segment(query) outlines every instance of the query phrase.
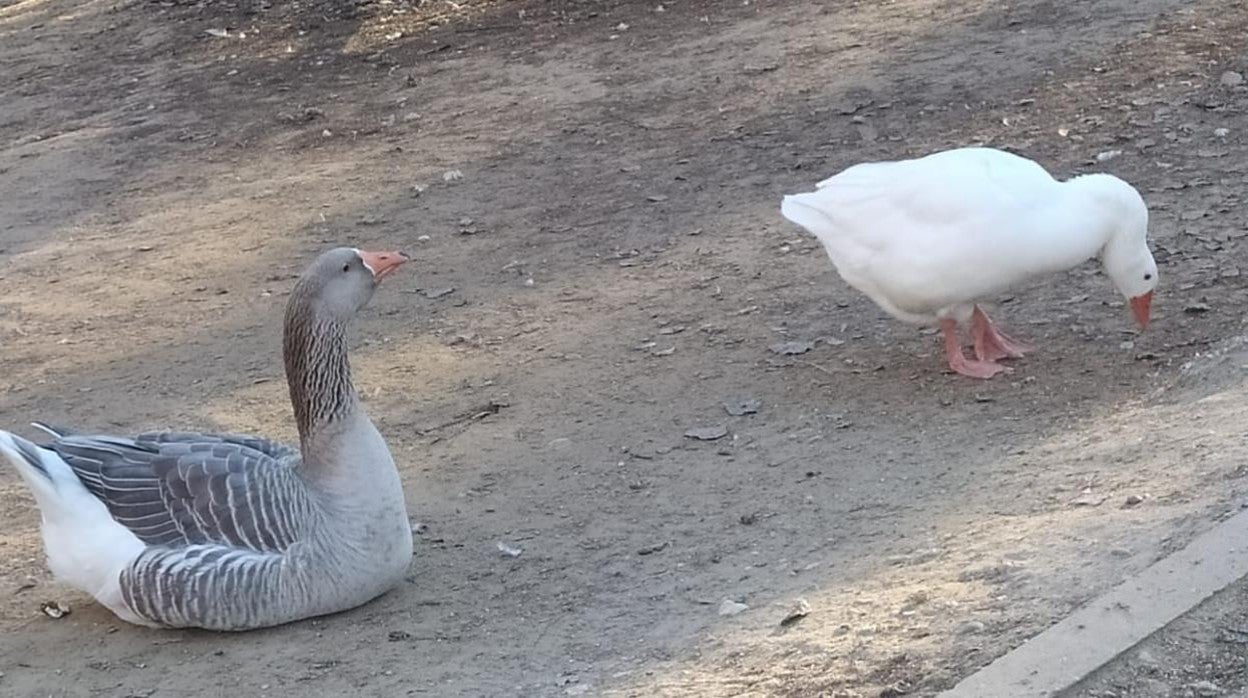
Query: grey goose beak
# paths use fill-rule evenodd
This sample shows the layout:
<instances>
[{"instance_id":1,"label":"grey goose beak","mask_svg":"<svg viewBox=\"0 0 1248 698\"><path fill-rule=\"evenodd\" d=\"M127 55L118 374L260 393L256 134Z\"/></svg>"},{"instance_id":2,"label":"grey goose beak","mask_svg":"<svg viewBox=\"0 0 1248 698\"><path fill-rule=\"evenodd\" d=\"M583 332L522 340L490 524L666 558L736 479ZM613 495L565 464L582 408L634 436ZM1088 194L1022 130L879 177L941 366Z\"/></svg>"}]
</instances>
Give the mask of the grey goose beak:
<instances>
[{"instance_id":1,"label":"grey goose beak","mask_svg":"<svg viewBox=\"0 0 1248 698\"><path fill-rule=\"evenodd\" d=\"M397 270L400 266L411 259L408 255L400 251L380 252L364 251L360 250L358 254L365 265L372 273L375 281L379 282L385 277Z\"/></svg>"}]
</instances>

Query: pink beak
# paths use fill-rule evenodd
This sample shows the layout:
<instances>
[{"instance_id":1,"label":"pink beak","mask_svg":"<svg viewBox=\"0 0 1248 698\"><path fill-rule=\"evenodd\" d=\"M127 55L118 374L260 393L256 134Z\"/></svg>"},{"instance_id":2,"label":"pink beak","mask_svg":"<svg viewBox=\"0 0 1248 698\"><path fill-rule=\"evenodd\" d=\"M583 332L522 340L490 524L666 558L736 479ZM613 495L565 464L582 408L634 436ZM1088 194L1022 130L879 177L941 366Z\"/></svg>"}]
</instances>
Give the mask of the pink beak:
<instances>
[{"instance_id":1,"label":"pink beak","mask_svg":"<svg viewBox=\"0 0 1248 698\"><path fill-rule=\"evenodd\" d=\"M1154 292L1150 291L1142 295L1131 298L1129 302L1135 319L1142 330L1147 328L1150 320L1150 310L1153 293Z\"/></svg>"},{"instance_id":2,"label":"pink beak","mask_svg":"<svg viewBox=\"0 0 1248 698\"><path fill-rule=\"evenodd\" d=\"M394 272L397 268L410 259L405 253L395 251L391 252L373 252L360 250L358 254L367 268L373 273L375 281L379 282L385 277Z\"/></svg>"}]
</instances>

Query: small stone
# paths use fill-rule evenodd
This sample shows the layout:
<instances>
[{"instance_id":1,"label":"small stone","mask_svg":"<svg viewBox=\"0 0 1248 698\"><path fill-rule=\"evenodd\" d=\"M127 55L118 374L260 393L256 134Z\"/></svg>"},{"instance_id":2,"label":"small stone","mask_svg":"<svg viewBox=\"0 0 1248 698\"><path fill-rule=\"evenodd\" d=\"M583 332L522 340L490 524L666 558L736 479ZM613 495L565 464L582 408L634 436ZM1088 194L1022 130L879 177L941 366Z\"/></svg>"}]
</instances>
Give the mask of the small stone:
<instances>
[{"instance_id":1,"label":"small stone","mask_svg":"<svg viewBox=\"0 0 1248 698\"><path fill-rule=\"evenodd\" d=\"M809 603L805 599L799 598L786 614L780 621L780 626L785 627L795 623L809 614L811 610Z\"/></svg>"},{"instance_id":2,"label":"small stone","mask_svg":"<svg viewBox=\"0 0 1248 698\"><path fill-rule=\"evenodd\" d=\"M1213 133L1215 137L1224 138L1228 136L1230 132L1229 129L1220 127L1215 129Z\"/></svg>"},{"instance_id":3,"label":"small stone","mask_svg":"<svg viewBox=\"0 0 1248 698\"><path fill-rule=\"evenodd\" d=\"M668 540L661 543L647 546L638 550L636 554L643 556L652 555L666 549L669 545Z\"/></svg>"},{"instance_id":4,"label":"small stone","mask_svg":"<svg viewBox=\"0 0 1248 698\"><path fill-rule=\"evenodd\" d=\"M790 341L770 345L769 350L775 354L784 355L798 355L806 353L813 348L813 343L805 341Z\"/></svg>"},{"instance_id":5,"label":"small stone","mask_svg":"<svg viewBox=\"0 0 1248 698\"><path fill-rule=\"evenodd\" d=\"M422 292L424 296L430 299L436 299L444 297L454 292L454 287L444 287L446 288L431 289L427 289Z\"/></svg>"},{"instance_id":6,"label":"small stone","mask_svg":"<svg viewBox=\"0 0 1248 698\"><path fill-rule=\"evenodd\" d=\"M1221 76L1219 81L1222 86L1227 87L1236 87L1242 85L1245 80L1244 76L1242 73L1235 71L1226 71Z\"/></svg>"},{"instance_id":7,"label":"small stone","mask_svg":"<svg viewBox=\"0 0 1248 698\"><path fill-rule=\"evenodd\" d=\"M742 416L757 413L761 405L761 401L753 398L737 399L727 400L722 403L725 410L730 416Z\"/></svg>"},{"instance_id":8,"label":"small stone","mask_svg":"<svg viewBox=\"0 0 1248 698\"><path fill-rule=\"evenodd\" d=\"M409 640L413 637L410 632L399 630L395 630L388 633L388 640L391 642L396 642Z\"/></svg>"},{"instance_id":9,"label":"small stone","mask_svg":"<svg viewBox=\"0 0 1248 698\"><path fill-rule=\"evenodd\" d=\"M974 634L982 632L986 629L986 625L980 621L975 621L964 621L955 628L955 633L959 635Z\"/></svg>"},{"instance_id":10,"label":"small stone","mask_svg":"<svg viewBox=\"0 0 1248 698\"><path fill-rule=\"evenodd\" d=\"M518 557L523 553L523 549L518 547L512 546L499 540L496 544L497 549L502 556L514 558Z\"/></svg>"},{"instance_id":11,"label":"small stone","mask_svg":"<svg viewBox=\"0 0 1248 698\"><path fill-rule=\"evenodd\" d=\"M442 180L447 183L456 182L464 179L463 171L456 169L445 171L442 175Z\"/></svg>"},{"instance_id":12,"label":"small stone","mask_svg":"<svg viewBox=\"0 0 1248 698\"><path fill-rule=\"evenodd\" d=\"M1189 314L1201 314L1209 312L1212 308L1206 303L1200 302L1187 305L1183 310L1184 313Z\"/></svg>"},{"instance_id":13,"label":"small stone","mask_svg":"<svg viewBox=\"0 0 1248 698\"><path fill-rule=\"evenodd\" d=\"M1095 156L1096 162L1105 162L1118 157L1123 154L1121 150L1110 150L1106 151L1100 152Z\"/></svg>"},{"instance_id":14,"label":"small stone","mask_svg":"<svg viewBox=\"0 0 1248 698\"><path fill-rule=\"evenodd\" d=\"M71 614L71 609L69 605L65 603L56 601L47 601L41 604L40 609L47 616L54 619L59 619Z\"/></svg>"},{"instance_id":15,"label":"small stone","mask_svg":"<svg viewBox=\"0 0 1248 698\"><path fill-rule=\"evenodd\" d=\"M712 441L722 438L728 434L727 428L721 424L714 426L691 428L684 433L685 437L698 440L707 441Z\"/></svg>"},{"instance_id":16,"label":"small stone","mask_svg":"<svg viewBox=\"0 0 1248 698\"><path fill-rule=\"evenodd\" d=\"M1143 502L1143 498L1138 495L1133 494L1126 497L1124 504L1127 507L1132 507L1137 505Z\"/></svg>"},{"instance_id":17,"label":"small stone","mask_svg":"<svg viewBox=\"0 0 1248 698\"><path fill-rule=\"evenodd\" d=\"M719 606L717 611L718 615L728 617L735 616L750 609L748 605L734 601L730 599L724 599Z\"/></svg>"},{"instance_id":18,"label":"small stone","mask_svg":"<svg viewBox=\"0 0 1248 698\"><path fill-rule=\"evenodd\" d=\"M1090 492L1086 492L1079 497L1071 501L1072 506L1083 506L1094 507L1104 503L1107 498L1106 496Z\"/></svg>"},{"instance_id":19,"label":"small stone","mask_svg":"<svg viewBox=\"0 0 1248 698\"><path fill-rule=\"evenodd\" d=\"M1206 680L1201 680L1190 684L1191 690L1198 696L1202 698L1213 698L1223 695L1223 689L1213 682Z\"/></svg>"}]
</instances>

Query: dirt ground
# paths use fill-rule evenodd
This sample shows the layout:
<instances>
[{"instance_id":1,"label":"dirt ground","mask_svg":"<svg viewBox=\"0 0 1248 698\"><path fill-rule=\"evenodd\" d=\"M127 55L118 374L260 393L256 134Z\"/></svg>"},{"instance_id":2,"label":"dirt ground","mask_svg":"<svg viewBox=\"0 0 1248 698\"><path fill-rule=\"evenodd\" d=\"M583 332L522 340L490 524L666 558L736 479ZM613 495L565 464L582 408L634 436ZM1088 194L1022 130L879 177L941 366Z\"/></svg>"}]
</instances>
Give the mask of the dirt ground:
<instances>
[{"instance_id":1,"label":"dirt ground","mask_svg":"<svg viewBox=\"0 0 1248 698\"><path fill-rule=\"evenodd\" d=\"M1248 643L1248 579L1244 579L1215 595L1069 690L1063 698L1212 698L1248 695L1248 661L1245 648Z\"/></svg>"},{"instance_id":2,"label":"dirt ground","mask_svg":"<svg viewBox=\"0 0 1248 698\"><path fill-rule=\"evenodd\" d=\"M1238 508L1248 487L1245 329L1248 143L1248 6L1211 0L1060 0L1008 4L986 0L533 2L0 0L0 423L27 434L31 418L120 433L175 425L293 436L277 350L284 297L306 260L331 244L405 248L417 260L383 287L356 327L355 378L400 464L418 537L408 584L368 606L338 616L242 635L137 630L49 580L41 555L35 507L12 470L0 467L0 690L6 696L428 695L433 696L933 696ZM944 373L935 336L891 320L840 281L815 242L779 218L778 199L850 164L976 143L1010 147L1064 175L1104 169L1136 183L1153 209L1152 237L1163 277L1152 328L1141 335L1095 263L1028 285L997 301L1002 324L1040 347L1006 378L981 383ZM55 621L38 610L48 599L69 603L73 614ZM722 426L728 435L710 442L685 437L687 429ZM757 413L731 417L724 401L759 400ZM772 344L814 342L804 355L773 354ZM801 599L810 614L781 625ZM725 598L749 609L721 616Z\"/></svg>"}]
</instances>

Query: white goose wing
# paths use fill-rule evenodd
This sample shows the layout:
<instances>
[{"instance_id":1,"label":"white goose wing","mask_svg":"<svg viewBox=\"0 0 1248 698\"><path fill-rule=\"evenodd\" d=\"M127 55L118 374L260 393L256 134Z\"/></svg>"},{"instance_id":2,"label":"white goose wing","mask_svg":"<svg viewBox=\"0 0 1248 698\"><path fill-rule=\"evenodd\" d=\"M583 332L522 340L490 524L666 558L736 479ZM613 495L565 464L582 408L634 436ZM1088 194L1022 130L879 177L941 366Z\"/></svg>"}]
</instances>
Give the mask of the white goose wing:
<instances>
[{"instance_id":1,"label":"white goose wing","mask_svg":"<svg viewBox=\"0 0 1248 698\"><path fill-rule=\"evenodd\" d=\"M917 241L955 243L969 231L992 230L1001 235L1010 232L1004 224L1035 207L1047 204L1057 183L1041 166L1030 160L1006 152L984 148L964 148L904 161L857 164L819 183L816 191L786 197L781 210L787 218L811 231L827 245L831 238L850 237L854 243L878 251L896 244L912 244Z\"/></svg>"}]
</instances>

